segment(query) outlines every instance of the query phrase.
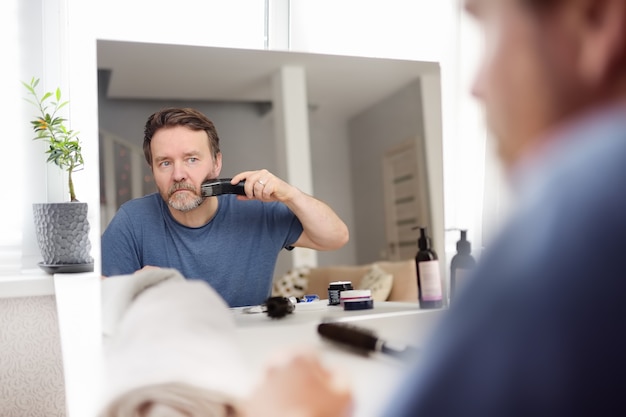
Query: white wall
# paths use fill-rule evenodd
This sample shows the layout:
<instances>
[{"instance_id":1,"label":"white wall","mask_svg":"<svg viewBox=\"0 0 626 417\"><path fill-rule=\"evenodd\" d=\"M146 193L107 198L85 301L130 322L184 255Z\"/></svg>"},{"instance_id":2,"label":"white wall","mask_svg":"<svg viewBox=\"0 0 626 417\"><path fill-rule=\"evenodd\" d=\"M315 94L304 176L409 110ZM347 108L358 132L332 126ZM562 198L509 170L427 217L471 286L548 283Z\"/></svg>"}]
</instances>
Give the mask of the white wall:
<instances>
[{"instance_id":1,"label":"white wall","mask_svg":"<svg viewBox=\"0 0 626 417\"><path fill-rule=\"evenodd\" d=\"M416 81L352 118L349 123L349 133L353 184L352 191L355 215L354 237L357 247L357 263L368 263L380 260L387 249L385 226L385 213L383 192L383 155L390 149L411 139L419 138L424 139L424 135L420 83Z\"/></svg>"},{"instance_id":2,"label":"white wall","mask_svg":"<svg viewBox=\"0 0 626 417\"><path fill-rule=\"evenodd\" d=\"M326 117L321 117L314 111L310 113L311 146L312 166L315 196L330 205L346 224L351 232L350 241L342 248L335 251L318 253L318 262L320 266L333 265L353 265L357 263L356 250L356 242L354 238L354 233L356 226L354 219L354 205L352 197L353 180L350 168L351 149L349 144L347 120L336 120Z\"/></svg>"},{"instance_id":3,"label":"white wall","mask_svg":"<svg viewBox=\"0 0 626 417\"><path fill-rule=\"evenodd\" d=\"M438 62L452 52L451 46L455 40L455 18L459 2L453 1L409 0L315 0L291 0L290 5L291 20L290 31L290 45L292 50L301 51L364 56L409 59Z\"/></svg>"},{"instance_id":4,"label":"white wall","mask_svg":"<svg viewBox=\"0 0 626 417\"><path fill-rule=\"evenodd\" d=\"M213 121L220 137L220 147L223 154L223 162L222 177L229 177L246 170L265 168L274 172L276 168L276 159L274 150L273 129L272 123L259 116L254 105L243 103L217 103L201 102L126 100L113 100L108 105L108 110L101 107L99 123L101 128L129 141L137 146L141 147L143 143L143 127L149 115L166 105L177 106L191 106L202 112Z\"/></svg>"},{"instance_id":5,"label":"white wall","mask_svg":"<svg viewBox=\"0 0 626 417\"><path fill-rule=\"evenodd\" d=\"M264 32L265 2L256 0L186 0L182 2L174 2L162 0L110 0L106 1L91 1L95 19L91 22L95 27L95 38L100 39L188 45L232 47L262 49L264 45Z\"/></svg>"}]
</instances>

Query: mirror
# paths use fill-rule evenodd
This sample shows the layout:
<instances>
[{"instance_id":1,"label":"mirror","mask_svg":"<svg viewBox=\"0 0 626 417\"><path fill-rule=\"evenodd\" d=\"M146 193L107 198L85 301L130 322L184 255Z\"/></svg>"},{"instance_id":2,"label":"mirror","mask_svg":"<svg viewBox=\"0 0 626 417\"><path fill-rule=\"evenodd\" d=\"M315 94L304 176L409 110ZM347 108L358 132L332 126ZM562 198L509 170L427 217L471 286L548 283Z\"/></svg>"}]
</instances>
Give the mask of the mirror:
<instances>
[{"instance_id":1,"label":"mirror","mask_svg":"<svg viewBox=\"0 0 626 417\"><path fill-rule=\"evenodd\" d=\"M364 264L381 260L398 260L415 257L418 225L428 226L437 250L443 255L443 185L441 143L441 101L439 64L429 62L272 51L98 40L97 49L99 80L99 127L100 131L102 231L121 203L156 190L142 152L143 126L149 114L165 106L190 106L199 109L213 121L220 135L223 158L222 177L228 177L245 170L266 168L276 173L278 165L272 106L272 76L283 66L299 66L305 70L308 101L312 175L314 195L329 204L347 224L351 232L350 242L343 249L318 254L319 266ZM286 273L290 266L288 256L281 255L274 275Z\"/></svg>"}]
</instances>

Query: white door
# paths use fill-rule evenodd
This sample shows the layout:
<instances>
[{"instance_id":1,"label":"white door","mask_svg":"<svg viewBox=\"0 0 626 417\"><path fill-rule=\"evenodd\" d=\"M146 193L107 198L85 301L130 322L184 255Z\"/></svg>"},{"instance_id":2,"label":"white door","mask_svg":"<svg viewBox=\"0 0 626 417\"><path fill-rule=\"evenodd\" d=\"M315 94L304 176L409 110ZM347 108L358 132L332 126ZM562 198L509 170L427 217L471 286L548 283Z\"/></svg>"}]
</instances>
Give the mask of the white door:
<instances>
[{"instance_id":1,"label":"white door","mask_svg":"<svg viewBox=\"0 0 626 417\"><path fill-rule=\"evenodd\" d=\"M383 181L385 205L385 215L387 246L387 258L394 261L414 258L418 249L417 242L419 235L419 227L427 227L429 223L426 182L422 172L426 170L419 166L418 161L424 161L420 156L424 154L416 148L416 140L412 139L399 146L389 149L383 157Z\"/></svg>"}]
</instances>

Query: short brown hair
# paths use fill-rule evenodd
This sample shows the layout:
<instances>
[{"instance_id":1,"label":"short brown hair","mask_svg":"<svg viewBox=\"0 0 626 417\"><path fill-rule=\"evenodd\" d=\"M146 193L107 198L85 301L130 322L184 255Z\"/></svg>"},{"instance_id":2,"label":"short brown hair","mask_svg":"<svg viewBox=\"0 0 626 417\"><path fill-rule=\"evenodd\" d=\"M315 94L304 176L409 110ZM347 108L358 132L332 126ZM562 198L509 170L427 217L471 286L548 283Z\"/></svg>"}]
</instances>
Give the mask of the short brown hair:
<instances>
[{"instance_id":1,"label":"short brown hair","mask_svg":"<svg viewBox=\"0 0 626 417\"><path fill-rule=\"evenodd\" d=\"M203 114L197 110L192 108L177 108L172 107L165 108L154 113L149 117L145 125L144 132L143 150L146 160L151 167L152 165L152 156L150 144L153 136L160 128L176 126L184 126L195 131L204 130L207 134L210 148L215 159L220 152L218 133L212 121Z\"/></svg>"}]
</instances>

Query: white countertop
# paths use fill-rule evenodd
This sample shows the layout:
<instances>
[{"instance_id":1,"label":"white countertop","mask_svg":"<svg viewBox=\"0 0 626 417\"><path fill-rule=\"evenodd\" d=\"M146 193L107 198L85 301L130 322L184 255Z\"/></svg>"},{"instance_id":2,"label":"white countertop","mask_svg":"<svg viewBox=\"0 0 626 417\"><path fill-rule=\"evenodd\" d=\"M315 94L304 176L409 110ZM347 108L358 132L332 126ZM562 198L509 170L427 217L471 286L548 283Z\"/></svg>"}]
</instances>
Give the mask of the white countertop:
<instances>
[{"instance_id":1,"label":"white countertop","mask_svg":"<svg viewBox=\"0 0 626 417\"><path fill-rule=\"evenodd\" d=\"M312 305L300 305L293 314L281 319L271 319L263 313L244 314L241 309L231 309L237 328L237 332L244 354L252 373L259 378L268 361L282 351L302 347L319 350L323 363L343 374L352 384L356 407L354 417L368 417L379 416L405 369L404 363L382 354L362 356L322 340L317 333L317 325L327 319L352 322L376 332L378 336L394 344L409 344L420 347L444 310L420 310L417 304L394 302L375 303L375 309L359 311L344 311L340 306L328 306L323 299L314 310ZM46 295L56 295L66 382L68 414L72 416L95 416L100 389L102 372L102 345L101 330L100 277L95 273L49 275L42 271L35 270L8 274L0 274L0 297L16 297Z\"/></svg>"},{"instance_id":2,"label":"white countertop","mask_svg":"<svg viewBox=\"0 0 626 417\"><path fill-rule=\"evenodd\" d=\"M368 356L360 355L323 340L317 333L317 325L326 319L348 322L375 331L378 336L393 344L409 344L419 348L444 310L420 310L417 304L394 302L375 303L375 308L371 310L353 311L344 311L340 306L327 306L323 299L324 305L321 309L297 311L281 319L271 319L264 313L244 314L242 309L233 309L238 332L245 355L253 372L259 376L269 360L281 351L300 348L312 348L318 350L325 365L342 373L351 382L355 398L355 417L380 416L391 394L400 380L406 367L404 363L383 354L375 354Z\"/></svg>"},{"instance_id":3,"label":"white countertop","mask_svg":"<svg viewBox=\"0 0 626 417\"><path fill-rule=\"evenodd\" d=\"M89 416L96 416L102 381L102 342L101 319L100 274L91 273L54 274L54 283L64 368L66 397L66 404L68 412L68 417Z\"/></svg>"}]
</instances>

